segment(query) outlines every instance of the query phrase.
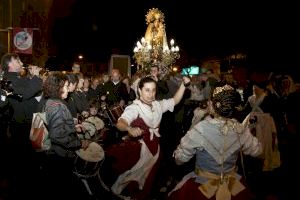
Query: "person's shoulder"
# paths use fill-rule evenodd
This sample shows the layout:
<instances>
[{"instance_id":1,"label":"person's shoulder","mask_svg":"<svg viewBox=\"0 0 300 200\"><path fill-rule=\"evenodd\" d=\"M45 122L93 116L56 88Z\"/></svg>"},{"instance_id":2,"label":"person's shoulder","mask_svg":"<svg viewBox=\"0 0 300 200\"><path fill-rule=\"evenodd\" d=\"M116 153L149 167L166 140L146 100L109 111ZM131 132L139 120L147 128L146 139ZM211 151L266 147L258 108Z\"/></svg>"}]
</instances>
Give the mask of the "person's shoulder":
<instances>
[{"instance_id":1,"label":"person's shoulder","mask_svg":"<svg viewBox=\"0 0 300 200\"><path fill-rule=\"evenodd\" d=\"M118 83L119 86L127 88L125 87L127 87L126 84L121 81Z\"/></svg>"},{"instance_id":2,"label":"person's shoulder","mask_svg":"<svg viewBox=\"0 0 300 200\"><path fill-rule=\"evenodd\" d=\"M252 101L255 100L255 95L251 95L248 97L248 101Z\"/></svg>"},{"instance_id":3,"label":"person's shoulder","mask_svg":"<svg viewBox=\"0 0 300 200\"><path fill-rule=\"evenodd\" d=\"M133 103L129 105L125 108L130 107L135 107L140 105L141 104L143 103L138 99L136 99L132 102Z\"/></svg>"},{"instance_id":4,"label":"person's shoulder","mask_svg":"<svg viewBox=\"0 0 300 200\"><path fill-rule=\"evenodd\" d=\"M169 104L173 105L174 103L174 98L172 97L170 98L164 98L160 100L156 100L152 103L154 104L161 105L167 105L165 104L169 105Z\"/></svg>"},{"instance_id":5,"label":"person's shoulder","mask_svg":"<svg viewBox=\"0 0 300 200\"><path fill-rule=\"evenodd\" d=\"M20 79L20 75L18 73L14 72L5 72L3 77L4 79L5 80L14 82L18 80L22 80Z\"/></svg>"},{"instance_id":6,"label":"person's shoulder","mask_svg":"<svg viewBox=\"0 0 300 200\"><path fill-rule=\"evenodd\" d=\"M113 86L113 82L112 81L108 81L103 84L103 88L112 87Z\"/></svg>"},{"instance_id":7,"label":"person's shoulder","mask_svg":"<svg viewBox=\"0 0 300 200\"><path fill-rule=\"evenodd\" d=\"M45 105L46 109L51 109L53 110L63 108L67 106L59 99L48 99Z\"/></svg>"}]
</instances>

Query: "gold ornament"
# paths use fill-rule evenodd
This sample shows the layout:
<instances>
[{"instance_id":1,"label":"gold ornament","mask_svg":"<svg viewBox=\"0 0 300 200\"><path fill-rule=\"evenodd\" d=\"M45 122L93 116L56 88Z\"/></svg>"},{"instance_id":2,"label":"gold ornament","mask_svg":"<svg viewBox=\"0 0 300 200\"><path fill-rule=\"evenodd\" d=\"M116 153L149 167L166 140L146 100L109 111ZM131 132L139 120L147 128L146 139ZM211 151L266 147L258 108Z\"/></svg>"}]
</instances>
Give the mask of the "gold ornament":
<instances>
[{"instance_id":1,"label":"gold ornament","mask_svg":"<svg viewBox=\"0 0 300 200\"><path fill-rule=\"evenodd\" d=\"M217 87L214 89L213 96L214 97L218 94L224 91L233 90L235 89L231 86L227 84L221 87Z\"/></svg>"}]
</instances>

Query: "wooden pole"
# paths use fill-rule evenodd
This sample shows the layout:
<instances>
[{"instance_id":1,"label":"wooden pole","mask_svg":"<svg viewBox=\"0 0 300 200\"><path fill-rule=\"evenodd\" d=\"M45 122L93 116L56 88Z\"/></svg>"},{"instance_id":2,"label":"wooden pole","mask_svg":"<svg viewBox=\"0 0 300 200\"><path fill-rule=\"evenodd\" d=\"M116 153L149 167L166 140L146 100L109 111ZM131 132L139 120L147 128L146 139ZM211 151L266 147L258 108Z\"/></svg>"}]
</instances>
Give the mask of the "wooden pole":
<instances>
[{"instance_id":1,"label":"wooden pole","mask_svg":"<svg viewBox=\"0 0 300 200\"><path fill-rule=\"evenodd\" d=\"M8 51L10 54L11 50L11 45L12 35L13 19L13 14L12 10L13 12L12 8L12 6L13 8L12 3L13 5L12 0L10 0L9 3L9 25L10 27L8 29Z\"/></svg>"}]
</instances>

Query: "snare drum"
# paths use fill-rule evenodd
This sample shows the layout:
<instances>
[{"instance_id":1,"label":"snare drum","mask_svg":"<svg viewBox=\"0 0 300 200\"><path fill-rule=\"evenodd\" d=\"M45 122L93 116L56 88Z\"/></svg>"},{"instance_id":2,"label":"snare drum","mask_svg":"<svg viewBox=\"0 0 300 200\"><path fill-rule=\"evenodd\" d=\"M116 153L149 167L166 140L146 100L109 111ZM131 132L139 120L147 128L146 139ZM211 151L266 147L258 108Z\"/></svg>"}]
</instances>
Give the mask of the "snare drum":
<instances>
[{"instance_id":1,"label":"snare drum","mask_svg":"<svg viewBox=\"0 0 300 200\"><path fill-rule=\"evenodd\" d=\"M94 175L100 167L101 162L104 158L104 151L102 147L98 144L94 142L91 142L86 150L82 149L76 151L76 157L74 163L74 172L78 175L85 176Z\"/></svg>"},{"instance_id":2,"label":"snare drum","mask_svg":"<svg viewBox=\"0 0 300 200\"><path fill-rule=\"evenodd\" d=\"M89 122L93 123L98 131L104 128L105 124L104 125L103 119L102 121L99 117L95 116L90 116L92 117L88 117L85 121L85 122Z\"/></svg>"},{"instance_id":3,"label":"snare drum","mask_svg":"<svg viewBox=\"0 0 300 200\"><path fill-rule=\"evenodd\" d=\"M108 109L108 115L112 123L116 123L119 118L122 114L124 110L122 106L118 105L117 105L115 106L114 106Z\"/></svg>"},{"instance_id":4,"label":"snare drum","mask_svg":"<svg viewBox=\"0 0 300 200\"><path fill-rule=\"evenodd\" d=\"M84 121L81 123L85 130L83 133L84 134L79 134L79 138L82 139L90 139L96 134L97 130L97 129L94 123L88 121Z\"/></svg>"}]
</instances>

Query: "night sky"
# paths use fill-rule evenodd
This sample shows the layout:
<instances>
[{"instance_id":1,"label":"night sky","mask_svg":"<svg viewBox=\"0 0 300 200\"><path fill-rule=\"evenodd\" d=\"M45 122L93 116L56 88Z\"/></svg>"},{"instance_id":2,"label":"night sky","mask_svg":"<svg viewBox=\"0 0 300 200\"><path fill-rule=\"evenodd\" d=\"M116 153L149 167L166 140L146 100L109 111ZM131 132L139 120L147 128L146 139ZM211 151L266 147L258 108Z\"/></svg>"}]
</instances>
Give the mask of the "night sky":
<instances>
[{"instance_id":1,"label":"night sky","mask_svg":"<svg viewBox=\"0 0 300 200\"><path fill-rule=\"evenodd\" d=\"M298 66L299 48L300 41L299 36L300 13L296 5L281 3L258 4L251 1L240 1L236 4L232 4L209 1L168 0L154 1L134 1L109 1L102 5L103 1L87 0L75 0L65 17L55 19L53 33L53 39L59 50L58 54L71 58L81 53L90 61L107 61L112 53L124 54L132 56L132 52L137 40L144 36L146 28L145 15L150 8L156 7L164 12L168 40L174 38L184 55L190 60L203 58L214 55L221 56L228 55L235 52L243 52L249 55L255 61L264 65L277 66L287 65L292 66Z\"/></svg>"}]
</instances>

